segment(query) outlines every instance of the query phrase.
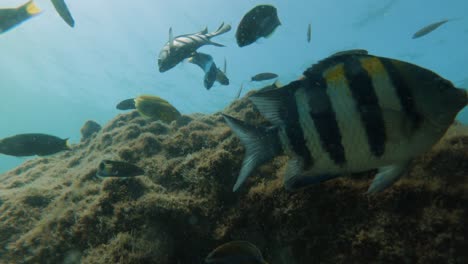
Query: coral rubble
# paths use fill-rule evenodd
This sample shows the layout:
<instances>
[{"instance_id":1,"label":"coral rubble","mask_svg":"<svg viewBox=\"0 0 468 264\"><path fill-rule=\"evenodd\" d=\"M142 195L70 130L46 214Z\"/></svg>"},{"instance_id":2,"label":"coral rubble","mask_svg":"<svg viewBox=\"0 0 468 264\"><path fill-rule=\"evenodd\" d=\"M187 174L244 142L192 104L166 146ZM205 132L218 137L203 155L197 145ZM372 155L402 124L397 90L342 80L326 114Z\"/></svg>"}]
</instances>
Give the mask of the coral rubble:
<instances>
[{"instance_id":1,"label":"coral rubble","mask_svg":"<svg viewBox=\"0 0 468 264\"><path fill-rule=\"evenodd\" d=\"M468 263L468 206L468 128L458 125L451 128L443 139L430 152L414 161L409 172L389 190L374 196L365 196L373 172L334 180L298 192L288 193L281 186L286 157L278 157L256 170L239 192L233 194L231 190L240 169L244 149L224 122L220 113L209 115L185 115L170 124L144 119L134 111L117 117L91 137L74 146L73 150L27 161L20 166L0 176L0 263L202 263L205 256L215 247L230 240L247 240L257 245L269 263L277 264L328 263ZM95 176L97 166L102 159L110 158L134 163L145 169L147 175L124 179L100 179ZM234 102L224 112L252 123L266 123L245 98Z\"/></svg>"}]
</instances>

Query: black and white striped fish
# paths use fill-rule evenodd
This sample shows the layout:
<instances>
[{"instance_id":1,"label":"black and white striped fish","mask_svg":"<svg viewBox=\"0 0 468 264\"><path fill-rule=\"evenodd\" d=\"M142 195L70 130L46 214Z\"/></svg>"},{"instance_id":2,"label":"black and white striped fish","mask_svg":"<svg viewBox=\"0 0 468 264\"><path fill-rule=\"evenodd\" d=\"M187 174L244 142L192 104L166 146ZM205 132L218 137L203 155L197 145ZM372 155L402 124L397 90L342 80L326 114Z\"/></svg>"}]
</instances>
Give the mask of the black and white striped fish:
<instances>
[{"instance_id":1,"label":"black and white striped fish","mask_svg":"<svg viewBox=\"0 0 468 264\"><path fill-rule=\"evenodd\" d=\"M273 123L272 127L256 127L225 115L225 120L246 148L246 152L240 173L233 190L237 190L255 168L284 151L290 158L283 181L287 190L293 190L340 176L349 173L361 172L378 168L378 172L367 193L375 193L392 185L405 171L410 161L415 157L430 149L442 136L454 120L457 113L468 104L468 95L466 91L455 87L448 81L431 71L407 62L370 55L364 50L351 50L333 55L306 70L302 78L280 88L263 90L251 95L250 99L266 119Z\"/></svg>"},{"instance_id":2,"label":"black and white striped fish","mask_svg":"<svg viewBox=\"0 0 468 264\"><path fill-rule=\"evenodd\" d=\"M172 34L172 28L169 29L169 41L165 45L160 52L158 60L159 71L164 72L172 68L185 59L189 58L193 52L194 52L199 48L204 45L212 45L222 47L224 47L224 45L217 43L211 41L211 38L227 32L231 29L230 25L222 23L220 27L216 31L211 33L207 33L207 28L197 33L181 35L174 38Z\"/></svg>"}]
</instances>

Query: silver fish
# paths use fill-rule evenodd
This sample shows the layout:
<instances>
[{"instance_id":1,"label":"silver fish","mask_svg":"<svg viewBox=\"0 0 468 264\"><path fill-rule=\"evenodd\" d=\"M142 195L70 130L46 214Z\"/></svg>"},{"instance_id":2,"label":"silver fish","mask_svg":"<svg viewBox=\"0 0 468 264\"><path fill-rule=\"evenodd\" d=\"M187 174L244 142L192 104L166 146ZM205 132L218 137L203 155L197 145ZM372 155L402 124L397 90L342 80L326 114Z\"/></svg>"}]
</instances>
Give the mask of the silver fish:
<instances>
[{"instance_id":1,"label":"silver fish","mask_svg":"<svg viewBox=\"0 0 468 264\"><path fill-rule=\"evenodd\" d=\"M238 137L245 148L246 152L240 173L233 190L237 190L254 169L283 152L290 157L285 173L284 184L287 190L294 190L335 178L341 175L379 169L368 190L369 194L379 192L390 186L404 174L411 160L428 150L442 137L457 115L468 103L468 94L466 90L456 88L448 81L431 71L407 62L366 54L360 49L333 55L306 70L302 78L280 88L263 90L251 95L250 99L264 117L272 123L271 127L254 126L229 116L224 116L227 123Z\"/></svg>"},{"instance_id":2,"label":"silver fish","mask_svg":"<svg viewBox=\"0 0 468 264\"><path fill-rule=\"evenodd\" d=\"M446 19L441 21L440 21L426 26L416 32L412 37L413 39L421 37L428 34L436 29L450 20Z\"/></svg>"},{"instance_id":3,"label":"silver fish","mask_svg":"<svg viewBox=\"0 0 468 264\"><path fill-rule=\"evenodd\" d=\"M204 45L212 45L220 47L224 47L224 45L211 41L211 38L222 34L230 31L231 27L230 25L222 23L220 27L216 31L211 33L207 33L207 29L193 34L187 34L178 36L174 38L172 32L172 28L169 29L169 40L161 50L159 56L158 61L159 71L164 72L174 67L179 63L185 59L189 58L197 49Z\"/></svg>"}]
</instances>

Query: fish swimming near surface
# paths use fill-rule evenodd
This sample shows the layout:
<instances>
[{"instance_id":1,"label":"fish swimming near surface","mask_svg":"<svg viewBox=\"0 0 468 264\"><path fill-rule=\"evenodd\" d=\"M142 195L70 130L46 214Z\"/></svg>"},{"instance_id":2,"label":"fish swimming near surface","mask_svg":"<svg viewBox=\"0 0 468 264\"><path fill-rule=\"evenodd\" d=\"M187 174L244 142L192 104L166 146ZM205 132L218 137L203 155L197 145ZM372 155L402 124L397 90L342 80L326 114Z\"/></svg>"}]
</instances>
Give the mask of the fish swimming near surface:
<instances>
[{"instance_id":1,"label":"fish swimming near surface","mask_svg":"<svg viewBox=\"0 0 468 264\"><path fill-rule=\"evenodd\" d=\"M31 156L35 155L42 156L50 155L65 150L69 150L71 149L68 143L68 138L64 139L54 136L45 134L37 133L30 133L26 134L20 134L10 137L5 138L0 140L0 153L3 154L20 157L27 156Z\"/></svg>"},{"instance_id":2,"label":"fish swimming near surface","mask_svg":"<svg viewBox=\"0 0 468 264\"><path fill-rule=\"evenodd\" d=\"M164 122L169 123L179 118L181 115L179 111L167 101L157 96L149 95L139 95L135 100L135 106L137 110L142 116L163 121Z\"/></svg>"},{"instance_id":3,"label":"fish swimming near surface","mask_svg":"<svg viewBox=\"0 0 468 264\"><path fill-rule=\"evenodd\" d=\"M125 162L119 161L106 160L102 160L98 166L98 170L96 175L99 177L130 177L142 175L145 173L143 169L133 164Z\"/></svg>"},{"instance_id":4,"label":"fish swimming near surface","mask_svg":"<svg viewBox=\"0 0 468 264\"><path fill-rule=\"evenodd\" d=\"M0 9L0 34L5 32L11 29L32 17L37 15L42 12L32 0L16 8L4 8Z\"/></svg>"},{"instance_id":5,"label":"fish swimming near surface","mask_svg":"<svg viewBox=\"0 0 468 264\"><path fill-rule=\"evenodd\" d=\"M205 258L205 262L209 264L268 264L264 259L261 252L256 246L249 242L245 241L231 241L220 246L215 249Z\"/></svg>"},{"instance_id":6,"label":"fish swimming near surface","mask_svg":"<svg viewBox=\"0 0 468 264\"><path fill-rule=\"evenodd\" d=\"M440 21L426 26L419 30L415 33L413 34L412 38L415 39L426 35L433 31L450 20L446 19L441 21Z\"/></svg>"},{"instance_id":7,"label":"fish swimming near surface","mask_svg":"<svg viewBox=\"0 0 468 264\"><path fill-rule=\"evenodd\" d=\"M258 5L244 15L238 26L236 33L236 40L239 47L243 47L249 45L253 43L262 37L266 37L270 36L281 23L278 17L277 10L274 6L270 5Z\"/></svg>"},{"instance_id":8,"label":"fish swimming near surface","mask_svg":"<svg viewBox=\"0 0 468 264\"><path fill-rule=\"evenodd\" d=\"M204 80L204 85L206 89L210 89L213 85L217 78L218 72L218 68L217 68L211 55L203 53L198 52L194 52L192 56L188 60L188 62L198 65L204 72L205 73Z\"/></svg>"},{"instance_id":9,"label":"fish swimming near surface","mask_svg":"<svg viewBox=\"0 0 468 264\"><path fill-rule=\"evenodd\" d=\"M311 39L311 25L309 22L307 32L307 42L310 43Z\"/></svg>"},{"instance_id":10,"label":"fish swimming near surface","mask_svg":"<svg viewBox=\"0 0 468 264\"><path fill-rule=\"evenodd\" d=\"M360 50L352 50L348 52L340 52L323 60L306 70L303 77L279 88L260 91L248 97L264 117L272 123L272 127L257 127L224 114L226 121L245 147L246 152L240 173L233 190L237 190L254 169L283 152L290 157L284 177L284 185L287 190L294 190L335 178L341 175L379 169L367 192L371 194L384 190L398 180L407 169L411 160L428 150L439 140L454 121L455 117L468 103L468 95L466 91L458 88L432 71L407 62L367 54Z\"/></svg>"},{"instance_id":11,"label":"fish swimming near surface","mask_svg":"<svg viewBox=\"0 0 468 264\"><path fill-rule=\"evenodd\" d=\"M62 18L70 27L74 27L75 23L75 22L65 2L65 0L51 0L52 3L57 12Z\"/></svg>"},{"instance_id":12,"label":"fish swimming near surface","mask_svg":"<svg viewBox=\"0 0 468 264\"><path fill-rule=\"evenodd\" d=\"M136 109L135 102L135 98L131 98L122 101L117 104L116 108L119 110L127 110Z\"/></svg>"},{"instance_id":13,"label":"fish swimming near surface","mask_svg":"<svg viewBox=\"0 0 468 264\"><path fill-rule=\"evenodd\" d=\"M261 81L270 80L278 77L278 75L274 73L271 73L267 72L265 73L260 73L252 77L251 76L251 81Z\"/></svg>"},{"instance_id":14,"label":"fish swimming near surface","mask_svg":"<svg viewBox=\"0 0 468 264\"><path fill-rule=\"evenodd\" d=\"M158 62L159 70L160 72L164 72L174 67L179 63L185 59L189 58L197 49L204 45L212 45L220 47L224 47L224 45L211 41L211 38L222 34L230 31L231 27L230 25L222 23L220 27L214 32L208 33L206 28L203 30L197 33L181 35L173 38L172 29L170 27L169 34L169 40L162 49L159 54Z\"/></svg>"}]
</instances>

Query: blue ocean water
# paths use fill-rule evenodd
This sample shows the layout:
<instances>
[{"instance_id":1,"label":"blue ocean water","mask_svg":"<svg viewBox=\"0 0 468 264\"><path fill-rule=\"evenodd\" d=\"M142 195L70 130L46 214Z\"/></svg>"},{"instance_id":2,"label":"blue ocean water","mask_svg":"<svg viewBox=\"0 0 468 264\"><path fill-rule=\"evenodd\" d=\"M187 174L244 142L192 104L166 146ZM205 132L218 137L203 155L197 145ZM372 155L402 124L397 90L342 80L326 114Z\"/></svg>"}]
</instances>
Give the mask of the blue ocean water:
<instances>
[{"instance_id":1,"label":"blue ocean water","mask_svg":"<svg viewBox=\"0 0 468 264\"><path fill-rule=\"evenodd\" d=\"M278 73L282 84L294 80L311 64L337 51L355 48L368 49L372 54L405 60L433 70L456 84L467 88L468 34L468 2L463 0L444 1L440 0L389 0L381 1L363 0L293 1L279 0L266 2L276 6L282 24L270 38L261 40L250 46L239 48L235 40L235 30L242 16L254 6L266 1L179 0L175 1L149 0L128 1L124 0L101 1L89 0L70 0L66 2L76 22L75 28L71 28L62 21L49 0L35 0L44 12L8 32L0 35L0 129L0 138L22 133L41 132L69 138L73 144L79 142L81 125L90 118L103 125L119 113L114 106L120 101L141 94L154 94L166 99L183 113L212 113L221 110L234 100L240 86L244 82L244 92L264 86L269 83L254 84L247 82L253 74L266 71ZM211 54L220 67L227 58L227 72L232 84L228 86L216 86L208 91L203 86L203 73L197 66L184 62L167 72L159 73L157 66L157 55L168 39L168 30L171 26L175 35L197 32L206 26L213 32L222 22L231 23L233 30L212 40L226 45L226 47L204 46L199 51ZM422 27L446 18L454 19L430 34L418 39L411 39L412 34ZM0 173L23 162L26 159L0 155ZM25 0L1 0L0 7L13 7L23 4ZM309 22L312 26L312 42L307 44L306 33ZM468 110L459 115L459 120L468 124Z\"/></svg>"}]
</instances>

